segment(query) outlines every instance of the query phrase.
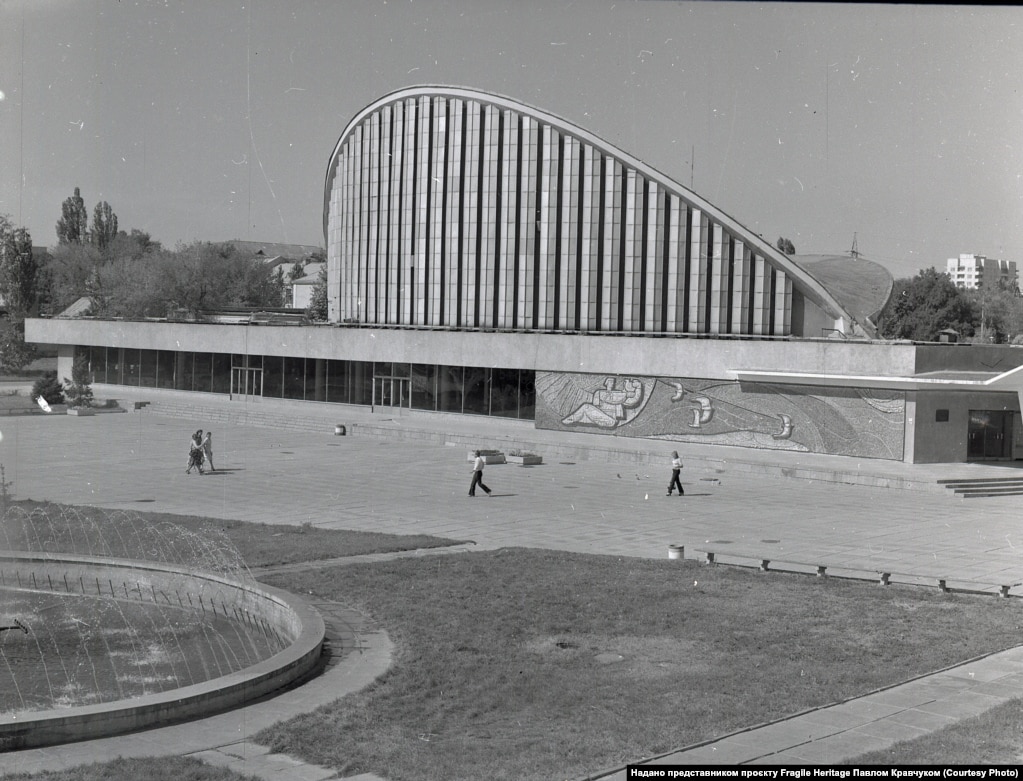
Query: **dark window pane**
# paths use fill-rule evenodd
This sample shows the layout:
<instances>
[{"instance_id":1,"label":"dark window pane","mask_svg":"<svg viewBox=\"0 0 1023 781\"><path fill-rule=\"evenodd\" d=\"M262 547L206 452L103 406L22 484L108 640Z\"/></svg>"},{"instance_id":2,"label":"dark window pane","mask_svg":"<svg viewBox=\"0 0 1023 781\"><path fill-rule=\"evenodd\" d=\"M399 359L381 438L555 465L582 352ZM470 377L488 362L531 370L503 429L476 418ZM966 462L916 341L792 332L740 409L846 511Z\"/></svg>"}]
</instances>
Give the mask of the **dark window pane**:
<instances>
[{"instance_id":1,"label":"dark window pane","mask_svg":"<svg viewBox=\"0 0 1023 781\"><path fill-rule=\"evenodd\" d=\"M194 354L190 352L178 352L176 355L176 365L175 388L179 390L184 390L191 391L193 388L194 366Z\"/></svg>"},{"instance_id":2,"label":"dark window pane","mask_svg":"<svg viewBox=\"0 0 1023 781\"><path fill-rule=\"evenodd\" d=\"M340 360L329 360L327 363L327 401L333 403L348 403L347 380L347 362Z\"/></svg>"},{"instance_id":3,"label":"dark window pane","mask_svg":"<svg viewBox=\"0 0 1023 781\"><path fill-rule=\"evenodd\" d=\"M93 347L90 352L90 367L92 374L93 382L103 383L107 382L106 376L107 364L106 354L107 350L105 347Z\"/></svg>"},{"instance_id":4,"label":"dark window pane","mask_svg":"<svg viewBox=\"0 0 1023 781\"><path fill-rule=\"evenodd\" d=\"M437 407L437 367L433 365L415 364L411 366L411 377L412 391L411 408L418 409L436 411Z\"/></svg>"},{"instance_id":5,"label":"dark window pane","mask_svg":"<svg viewBox=\"0 0 1023 781\"><path fill-rule=\"evenodd\" d=\"M327 359L319 359L307 358L305 362L305 378L306 400L326 402Z\"/></svg>"},{"instance_id":6,"label":"dark window pane","mask_svg":"<svg viewBox=\"0 0 1023 781\"><path fill-rule=\"evenodd\" d=\"M304 387L305 371L305 358L296 358L288 357L284 359L284 381L283 398L303 400L305 395Z\"/></svg>"},{"instance_id":7,"label":"dark window pane","mask_svg":"<svg viewBox=\"0 0 1023 781\"><path fill-rule=\"evenodd\" d=\"M140 373L140 385L143 387L156 387L157 350L141 350L140 361L141 366Z\"/></svg>"},{"instance_id":8,"label":"dark window pane","mask_svg":"<svg viewBox=\"0 0 1023 781\"><path fill-rule=\"evenodd\" d=\"M489 414L490 380L490 372L489 368L469 367L464 368L464 389L463 412L467 414L480 414L485 415Z\"/></svg>"},{"instance_id":9,"label":"dark window pane","mask_svg":"<svg viewBox=\"0 0 1023 781\"><path fill-rule=\"evenodd\" d=\"M140 350L137 349L125 348L123 355L123 384L130 386L139 386L140 380L141 363Z\"/></svg>"},{"instance_id":10,"label":"dark window pane","mask_svg":"<svg viewBox=\"0 0 1023 781\"><path fill-rule=\"evenodd\" d=\"M123 362L122 348L108 348L107 355L107 382L113 384L123 384L122 370Z\"/></svg>"},{"instance_id":11,"label":"dark window pane","mask_svg":"<svg viewBox=\"0 0 1023 781\"><path fill-rule=\"evenodd\" d=\"M275 356L265 356L262 361L263 370L262 385L262 396L270 398L282 398L284 385L283 358Z\"/></svg>"},{"instance_id":12,"label":"dark window pane","mask_svg":"<svg viewBox=\"0 0 1023 781\"><path fill-rule=\"evenodd\" d=\"M350 391L350 404L372 405L373 362L351 361L348 364L348 383Z\"/></svg>"},{"instance_id":13,"label":"dark window pane","mask_svg":"<svg viewBox=\"0 0 1023 781\"><path fill-rule=\"evenodd\" d=\"M463 385L463 367L441 366L438 370L438 410L461 413L462 409Z\"/></svg>"},{"instance_id":14,"label":"dark window pane","mask_svg":"<svg viewBox=\"0 0 1023 781\"><path fill-rule=\"evenodd\" d=\"M519 376L519 370L513 369L494 369L492 373L491 396L491 415L516 418L518 414Z\"/></svg>"},{"instance_id":15,"label":"dark window pane","mask_svg":"<svg viewBox=\"0 0 1023 781\"><path fill-rule=\"evenodd\" d=\"M520 373L519 396L519 419L535 420L535 371L522 370Z\"/></svg>"},{"instance_id":16,"label":"dark window pane","mask_svg":"<svg viewBox=\"0 0 1023 781\"><path fill-rule=\"evenodd\" d=\"M212 393L230 394L231 382L231 355L215 353L211 357ZM205 390L198 386L198 381L203 378L199 374L200 358L208 354L196 354L196 378L197 384L194 390Z\"/></svg>"},{"instance_id":17,"label":"dark window pane","mask_svg":"<svg viewBox=\"0 0 1023 781\"><path fill-rule=\"evenodd\" d=\"M191 390L202 392L211 392L213 388L213 364L214 356L209 353L193 353L192 380Z\"/></svg>"},{"instance_id":18,"label":"dark window pane","mask_svg":"<svg viewBox=\"0 0 1023 781\"><path fill-rule=\"evenodd\" d=\"M172 351L162 350L157 352L156 384L160 388L173 388L175 376L175 361L176 353Z\"/></svg>"}]
</instances>

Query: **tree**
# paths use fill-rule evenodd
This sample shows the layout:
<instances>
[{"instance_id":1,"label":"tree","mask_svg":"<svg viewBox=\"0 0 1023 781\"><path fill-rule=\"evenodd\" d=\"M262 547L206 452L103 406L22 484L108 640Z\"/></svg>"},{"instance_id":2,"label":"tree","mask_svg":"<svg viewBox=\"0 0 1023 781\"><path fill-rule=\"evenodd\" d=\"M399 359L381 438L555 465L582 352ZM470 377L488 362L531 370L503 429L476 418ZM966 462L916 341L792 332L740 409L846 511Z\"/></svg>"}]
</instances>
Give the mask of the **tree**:
<instances>
[{"instance_id":1,"label":"tree","mask_svg":"<svg viewBox=\"0 0 1023 781\"><path fill-rule=\"evenodd\" d=\"M786 238L781 237L777 240L776 245L777 249L787 255L795 255L796 250L792 241Z\"/></svg>"},{"instance_id":2,"label":"tree","mask_svg":"<svg viewBox=\"0 0 1023 781\"><path fill-rule=\"evenodd\" d=\"M50 371L35 381L32 388L31 393L33 399L43 398L47 403L51 405L64 403L64 396L63 387L57 378L57 371Z\"/></svg>"},{"instance_id":3,"label":"tree","mask_svg":"<svg viewBox=\"0 0 1023 781\"><path fill-rule=\"evenodd\" d=\"M93 246L86 244L62 244L52 249L51 261L47 271L47 281L52 307L57 312L65 308L82 296L90 295L91 285L95 281L102 258L98 250Z\"/></svg>"},{"instance_id":4,"label":"tree","mask_svg":"<svg viewBox=\"0 0 1023 781\"><path fill-rule=\"evenodd\" d=\"M159 284L162 298L175 310L183 310L193 317L200 317L203 312L237 306L264 307L280 307L283 299L283 284L281 276L259 260L236 256L233 245L195 242L188 245L179 245L173 254L174 264L162 264Z\"/></svg>"},{"instance_id":5,"label":"tree","mask_svg":"<svg viewBox=\"0 0 1023 781\"><path fill-rule=\"evenodd\" d=\"M996 287L985 286L963 292L972 303L976 318L975 329L979 330L978 341L998 343L1009 341L1013 335L1023 332L1023 305L1014 282L1000 282Z\"/></svg>"},{"instance_id":6,"label":"tree","mask_svg":"<svg viewBox=\"0 0 1023 781\"><path fill-rule=\"evenodd\" d=\"M27 315L36 312L39 296L40 270L33 254L31 234L24 228L15 228L7 217L0 215L0 295L10 314L17 319L22 319Z\"/></svg>"},{"instance_id":7,"label":"tree","mask_svg":"<svg viewBox=\"0 0 1023 781\"><path fill-rule=\"evenodd\" d=\"M91 379L88 358L84 353L79 352L75 357L72 367L72 378L64 378L66 395L68 406L72 408L89 407L93 399L93 392L91 386Z\"/></svg>"},{"instance_id":8,"label":"tree","mask_svg":"<svg viewBox=\"0 0 1023 781\"><path fill-rule=\"evenodd\" d=\"M103 251L103 255L108 259L112 260L124 258L134 260L140 259L150 253L159 252L162 248L160 242L152 240L149 234L133 228L129 235L122 231L113 237Z\"/></svg>"},{"instance_id":9,"label":"tree","mask_svg":"<svg viewBox=\"0 0 1023 781\"><path fill-rule=\"evenodd\" d=\"M101 252L107 249L117 235L118 220L109 204L104 200L95 205L93 217L92 241Z\"/></svg>"},{"instance_id":10,"label":"tree","mask_svg":"<svg viewBox=\"0 0 1023 781\"><path fill-rule=\"evenodd\" d=\"M896 280L890 297L879 318L879 331L886 338L910 339L916 341L936 341L940 331L950 328L965 336L972 336L977 318L973 305L963 291L956 287L947 275L931 268L922 271L915 277Z\"/></svg>"},{"instance_id":11,"label":"tree","mask_svg":"<svg viewBox=\"0 0 1023 781\"><path fill-rule=\"evenodd\" d=\"M312 291L310 303L306 310L307 314L311 320L324 322L328 319L328 292L326 264L324 263L321 267L315 284Z\"/></svg>"},{"instance_id":12,"label":"tree","mask_svg":"<svg viewBox=\"0 0 1023 781\"><path fill-rule=\"evenodd\" d=\"M84 200L80 194L80 188L75 187L74 195L66 199L62 205L62 216L56 225L56 230L59 244L85 244L88 234L87 229L88 215Z\"/></svg>"},{"instance_id":13,"label":"tree","mask_svg":"<svg viewBox=\"0 0 1023 781\"><path fill-rule=\"evenodd\" d=\"M21 370L35 359L37 353L33 345L26 343L24 335L24 320L1 320L0 325L0 369L11 372L17 372Z\"/></svg>"}]
</instances>

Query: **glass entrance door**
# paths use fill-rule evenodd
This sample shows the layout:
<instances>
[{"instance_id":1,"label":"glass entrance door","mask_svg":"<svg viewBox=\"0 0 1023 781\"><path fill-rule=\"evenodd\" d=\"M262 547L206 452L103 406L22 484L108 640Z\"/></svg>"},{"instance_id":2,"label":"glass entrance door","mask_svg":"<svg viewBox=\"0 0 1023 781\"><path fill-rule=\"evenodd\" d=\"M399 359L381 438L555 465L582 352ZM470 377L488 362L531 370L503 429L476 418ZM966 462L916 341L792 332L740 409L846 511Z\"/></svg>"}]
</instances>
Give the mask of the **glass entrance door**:
<instances>
[{"instance_id":1,"label":"glass entrance door","mask_svg":"<svg viewBox=\"0 0 1023 781\"><path fill-rule=\"evenodd\" d=\"M971 410L968 431L968 460L992 460L1007 459L1011 457L1011 436L1013 412L994 410Z\"/></svg>"},{"instance_id":2,"label":"glass entrance door","mask_svg":"<svg viewBox=\"0 0 1023 781\"><path fill-rule=\"evenodd\" d=\"M232 373L231 399L247 401L260 398L262 394L262 369L233 367Z\"/></svg>"},{"instance_id":3,"label":"glass entrance door","mask_svg":"<svg viewBox=\"0 0 1023 781\"><path fill-rule=\"evenodd\" d=\"M409 379L388 377L376 377L374 381L374 398L373 402L375 406L403 408L409 408L411 392Z\"/></svg>"}]
</instances>

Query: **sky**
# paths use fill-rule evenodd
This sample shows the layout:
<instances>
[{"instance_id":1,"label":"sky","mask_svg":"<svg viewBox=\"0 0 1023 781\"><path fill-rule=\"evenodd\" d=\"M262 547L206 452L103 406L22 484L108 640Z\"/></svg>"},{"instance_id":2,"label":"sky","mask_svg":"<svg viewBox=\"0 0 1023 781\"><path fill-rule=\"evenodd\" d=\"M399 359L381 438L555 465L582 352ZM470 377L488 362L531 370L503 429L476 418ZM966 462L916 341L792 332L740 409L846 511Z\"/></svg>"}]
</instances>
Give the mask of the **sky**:
<instances>
[{"instance_id":1,"label":"sky","mask_svg":"<svg viewBox=\"0 0 1023 781\"><path fill-rule=\"evenodd\" d=\"M54 246L62 202L79 186L90 215L97 202L109 202L123 230L142 229L164 244L235 239L323 246L322 199L328 159L347 122L363 107L395 89L424 84L458 85L494 92L558 115L652 165L770 241L789 237L800 254L858 252L904 278L964 252L1023 262L1023 7L991 6L562 0L84 0L0 0L0 212L30 231L35 245Z\"/></svg>"}]
</instances>

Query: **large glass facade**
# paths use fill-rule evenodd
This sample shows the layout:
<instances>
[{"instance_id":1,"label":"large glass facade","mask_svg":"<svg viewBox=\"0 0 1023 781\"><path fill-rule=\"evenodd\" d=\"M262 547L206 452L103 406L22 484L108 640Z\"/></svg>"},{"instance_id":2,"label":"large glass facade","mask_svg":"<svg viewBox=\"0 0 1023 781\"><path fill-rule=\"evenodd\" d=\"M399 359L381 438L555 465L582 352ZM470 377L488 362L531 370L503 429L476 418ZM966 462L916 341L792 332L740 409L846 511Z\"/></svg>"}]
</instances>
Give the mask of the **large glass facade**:
<instances>
[{"instance_id":1,"label":"large glass facade","mask_svg":"<svg viewBox=\"0 0 1023 781\"><path fill-rule=\"evenodd\" d=\"M88 357L93 382L144 388L158 388L370 406L399 406L420 410L505 417L532 420L535 416L534 372L527 370L342 360L99 347L79 347L75 351Z\"/></svg>"}]
</instances>

